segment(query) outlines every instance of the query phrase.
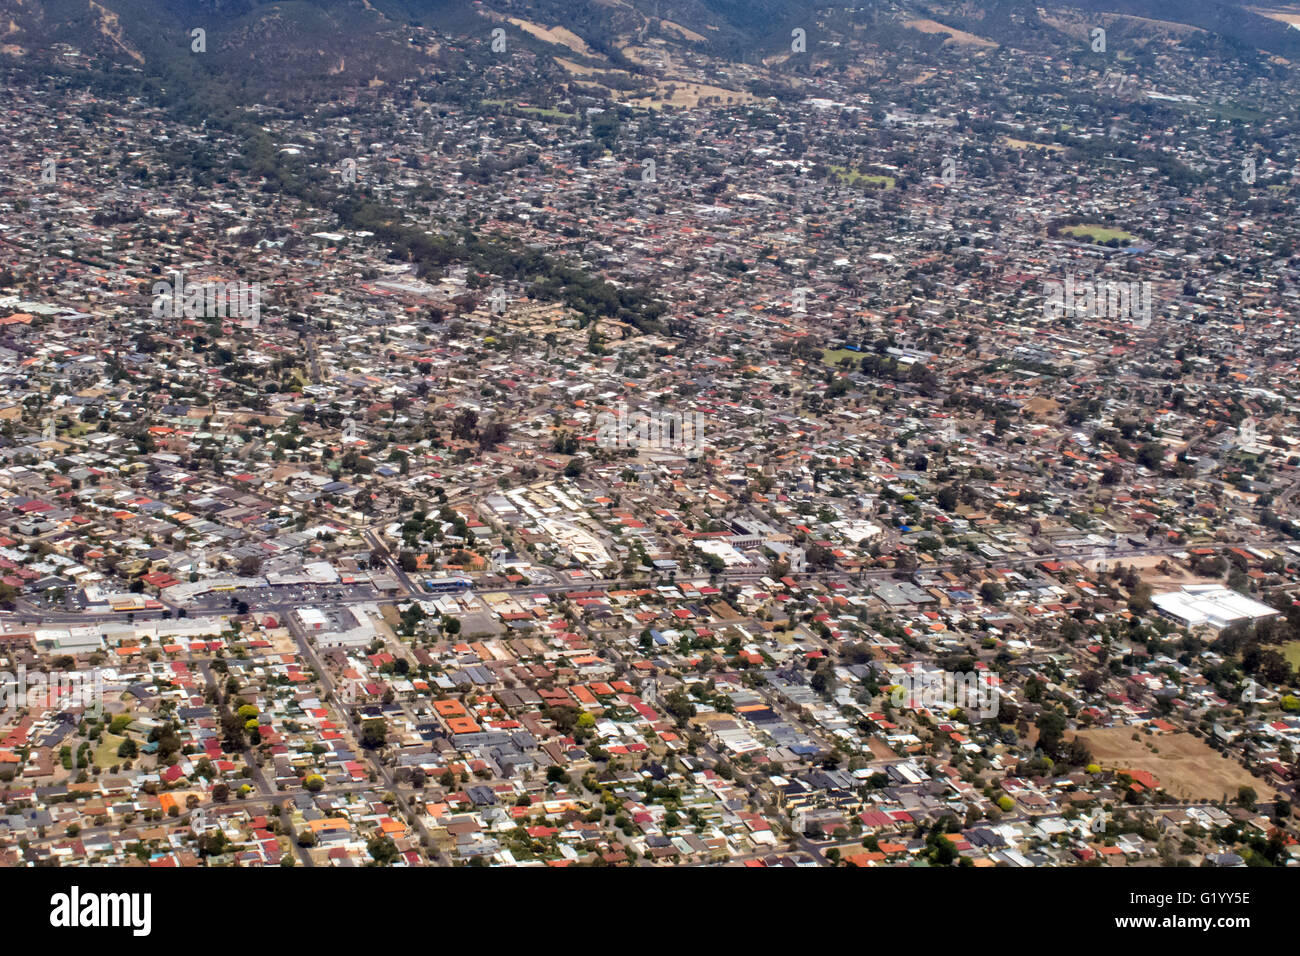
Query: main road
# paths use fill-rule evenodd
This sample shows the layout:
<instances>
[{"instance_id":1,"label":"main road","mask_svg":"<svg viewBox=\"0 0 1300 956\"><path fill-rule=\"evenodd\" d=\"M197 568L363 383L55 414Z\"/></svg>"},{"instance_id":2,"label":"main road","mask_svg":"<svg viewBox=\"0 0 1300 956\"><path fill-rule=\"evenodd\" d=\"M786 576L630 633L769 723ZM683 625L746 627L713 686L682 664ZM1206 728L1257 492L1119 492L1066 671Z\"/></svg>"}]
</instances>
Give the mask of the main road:
<instances>
[{"instance_id":1,"label":"main road","mask_svg":"<svg viewBox=\"0 0 1300 956\"><path fill-rule=\"evenodd\" d=\"M1160 544L1147 547L1107 548L1058 550L1038 554L964 559L969 566L1017 568L1055 561L1091 561L1100 557L1112 564L1124 559L1172 555L1198 546L1188 545ZM35 608L0 611L0 623L8 627L74 626L116 621L156 621L172 618L171 610L137 611L128 615L121 612L41 612ZM252 600L246 600L250 612L277 614L287 620L289 612L305 606L327 609L351 607L361 603L387 603L431 596L397 568L399 582L408 590L404 596L388 597L377 594L348 599L313 601L308 596L298 600L258 602L249 589L239 592ZM655 586L669 581L640 578L618 578L577 582L492 588L492 592L518 595L547 594ZM912 573L885 568L858 572L824 571L794 575L795 579L805 585L821 583L842 584L858 581L886 580L897 574L928 573L957 569L961 563L949 562L918 567ZM684 580L710 579L720 584L754 584L769 575L765 570L725 571L716 575L695 574L682 576ZM1296 543L1291 538L1210 543L1203 546L1216 549L1274 547ZM187 613L196 616L229 616L230 608L187 608Z\"/></svg>"}]
</instances>

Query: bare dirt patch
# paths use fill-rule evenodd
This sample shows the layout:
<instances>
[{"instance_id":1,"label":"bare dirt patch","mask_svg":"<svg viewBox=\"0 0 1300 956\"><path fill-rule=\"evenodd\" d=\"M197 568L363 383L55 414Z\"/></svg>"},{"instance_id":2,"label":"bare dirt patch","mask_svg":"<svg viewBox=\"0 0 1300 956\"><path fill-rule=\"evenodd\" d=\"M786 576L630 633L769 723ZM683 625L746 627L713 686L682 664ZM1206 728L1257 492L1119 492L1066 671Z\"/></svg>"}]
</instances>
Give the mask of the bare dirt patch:
<instances>
[{"instance_id":1,"label":"bare dirt patch","mask_svg":"<svg viewBox=\"0 0 1300 956\"><path fill-rule=\"evenodd\" d=\"M881 740L873 737L868 739L867 744L874 758L880 760L897 760L898 756Z\"/></svg>"},{"instance_id":2,"label":"bare dirt patch","mask_svg":"<svg viewBox=\"0 0 1300 956\"><path fill-rule=\"evenodd\" d=\"M1147 735L1131 725L1083 731L1076 735L1089 747L1095 761L1105 769L1144 770L1155 775L1164 791L1173 797L1185 800L1235 798L1240 786L1252 787L1261 800L1272 800L1277 792L1262 780L1254 777L1234 760L1217 753L1201 739L1185 732ZM1146 744L1154 745L1159 752L1151 753ZM1132 740L1134 732L1139 734L1139 740Z\"/></svg>"}]
</instances>

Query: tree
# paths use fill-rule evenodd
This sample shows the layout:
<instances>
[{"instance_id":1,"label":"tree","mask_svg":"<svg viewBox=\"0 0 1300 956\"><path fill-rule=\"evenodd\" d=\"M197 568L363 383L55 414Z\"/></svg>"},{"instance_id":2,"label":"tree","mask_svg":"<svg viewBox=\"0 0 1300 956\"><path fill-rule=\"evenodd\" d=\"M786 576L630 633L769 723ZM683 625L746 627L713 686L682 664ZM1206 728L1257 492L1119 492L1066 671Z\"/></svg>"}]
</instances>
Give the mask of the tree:
<instances>
[{"instance_id":1,"label":"tree","mask_svg":"<svg viewBox=\"0 0 1300 956\"><path fill-rule=\"evenodd\" d=\"M811 680L811 686L814 691L828 698L833 691L836 681L835 675L829 660L826 660L818 667Z\"/></svg>"},{"instance_id":2,"label":"tree","mask_svg":"<svg viewBox=\"0 0 1300 956\"><path fill-rule=\"evenodd\" d=\"M458 413L453 422L451 433L452 438L468 441L474 439L478 431L478 413L472 409L463 409Z\"/></svg>"},{"instance_id":3,"label":"tree","mask_svg":"<svg viewBox=\"0 0 1300 956\"><path fill-rule=\"evenodd\" d=\"M219 829L214 829L201 835L198 840L198 849L200 857L219 856L227 850L227 839L223 831Z\"/></svg>"},{"instance_id":4,"label":"tree","mask_svg":"<svg viewBox=\"0 0 1300 956\"><path fill-rule=\"evenodd\" d=\"M234 713L227 709L222 712L221 721L223 740L223 749L233 752L238 752L243 750L245 746L244 734L245 730L245 723Z\"/></svg>"},{"instance_id":5,"label":"tree","mask_svg":"<svg viewBox=\"0 0 1300 956\"><path fill-rule=\"evenodd\" d=\"M1077 736L1065 744L1061 754L1063 761L1071 766L1081 766L1090 765L1092 754L1082 739Z\"/></svg>"},{"instance_id":6,"label":"tree","mask_svg":"<svg viewBox=\"0 0 1300 956\"><path fill-rule=\"evenodd\" d=\"M696 709L682 688L677 687L661 698L666 710L678 720L685 720L696 715Z\"/></svg>"},{"instance_id":7,"label":"tree","mask_svg":"<svg viewBox=\"0 0 1300 956\"><path fill-rule=\"evenodd\" d=\"M814 542L808 548L806 554L808 563L811 567L821 569L828 569L835 566L835 556L831 550Z\"/></svg>"},{"instance_id":8,"label":"tree","mask_svg":"<svg viewBox=\"0 0 1300 956\"><path fill-rule=\"evenodd\" d=\"M385 865L392 862L399 856L399 852L392 838L385 836L370 841L367 847L368 851L377 865Z\"/></svg>"},{"instance_id":9,"label":"tree","mask_svg":"<svg viewBox=\"0 0 1300 956\"><path fill-rule=\"evenodd\" d=\"M1153 470L1157 469L1163 461L1165 450L1163 446L1153 441L1142 445L1137 454L1137 462L1144 467Z\"/></svg>"},{"instance_id":10,"label":"tree","mask_svg":"<svg viewBox=\"0 0 1300 956\"><path fill-rule=\"evenodd\" d=\"M481 448L486 450L506 441L509 433L509 428L503 422L491 421L483 427L479 436L479 443Z\"/></svg>"},{"instance_id":11,"label":"tree","mask_svg":"<svg viewBox=\"0 0 1300 956\"><path fill-rule=\"evenodd\" d=\"M940 827L936 827L927 837L928 853L929 858L936 864L946 866L951 865L957 857L957 851L952 841L941 831Z\"/></svg>"},{"instance_id":12,"label":"tree","mask_svg":"<svg viewBox=\"0 0 1300 956\"><path fill-rule=\"evenodd\" d=\"M1054 756L1059 752L1067 722L1063 714L1055 710L1044 710L1040 715L1037 722L1037 727L1039 732L1038 747L1050 756Z\"/></svg>"}]
</instances>

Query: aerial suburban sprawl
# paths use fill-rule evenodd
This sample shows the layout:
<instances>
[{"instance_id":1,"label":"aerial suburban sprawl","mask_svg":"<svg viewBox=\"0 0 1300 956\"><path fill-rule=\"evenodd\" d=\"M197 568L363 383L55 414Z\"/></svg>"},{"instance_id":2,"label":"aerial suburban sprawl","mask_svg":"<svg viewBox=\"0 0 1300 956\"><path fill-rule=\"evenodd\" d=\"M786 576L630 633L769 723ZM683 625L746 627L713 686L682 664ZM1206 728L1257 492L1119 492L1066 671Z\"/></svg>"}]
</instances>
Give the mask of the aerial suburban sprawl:
<instances>
[{"instance_id":1,"label":"aerial suburban sprawl","mask_svg":"<svg viewBox=\"0 0 1300 956\"><path fill-rule=\"evenodd\" d=\"M1295 791L1300 765L1300 8L1247 6L1213 22L1154 18L1147 3L871 3L856 7L787 2L537 0L233 6L102 2L75 16L54 3L4 3L0 122L0 866L1300 867Z\"/></svg>"}]
</instances>

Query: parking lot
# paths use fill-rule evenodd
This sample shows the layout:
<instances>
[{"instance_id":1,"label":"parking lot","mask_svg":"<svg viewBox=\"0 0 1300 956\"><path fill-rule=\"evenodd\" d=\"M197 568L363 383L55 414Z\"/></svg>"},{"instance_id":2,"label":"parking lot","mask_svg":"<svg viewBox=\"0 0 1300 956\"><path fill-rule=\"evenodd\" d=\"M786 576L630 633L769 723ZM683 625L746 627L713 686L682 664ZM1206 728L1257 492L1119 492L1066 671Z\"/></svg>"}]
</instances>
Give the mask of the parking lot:
<instances>
[{"instance_id":1,"label":"parking lot","mask_svg":"<svg viewBox=\"0 0 1300 956\"><path fill-rule=\"evenodd\" d=\"M206 611L225 610L244 602L251 611L262 609L282 609L290 606L334 602L370 601L381 599L381 593L371 585L295 585L258 588L247 588L214 592L197 597L189 606L191 610Z\"/></svg>"}]
</instances>

